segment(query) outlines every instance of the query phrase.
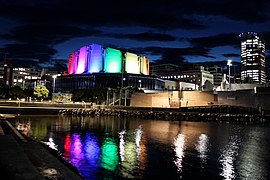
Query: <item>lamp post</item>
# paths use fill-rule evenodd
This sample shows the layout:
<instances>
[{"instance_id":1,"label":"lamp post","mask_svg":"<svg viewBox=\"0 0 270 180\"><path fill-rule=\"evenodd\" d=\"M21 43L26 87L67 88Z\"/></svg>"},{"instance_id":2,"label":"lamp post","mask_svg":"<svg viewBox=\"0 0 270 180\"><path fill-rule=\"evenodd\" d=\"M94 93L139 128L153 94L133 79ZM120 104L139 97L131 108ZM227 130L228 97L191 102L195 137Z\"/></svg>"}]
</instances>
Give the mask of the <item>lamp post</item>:
<instances>
[{"instance_id":1,"label":"lamp post","mask_svg":"<svg viewBox=\"0 0 270 180\"><path fill-rule=\"evenodd\" d=\"M108 88L107 91L107 106L109 106L110 102L110 98L109 94L111 90L111 88Z\"/></svg>"},{"instance_id":2,"label":"lamp post","mask_svg":"<svg viewBox=\"0 0 270 180\"><path fill-rule=\"evenodd\" d=\"M179 85L179 109L181 107L182 97L182 82L180 82Z\"/></svg>"},{"instance_id":3,"label":"lamp post","mask_svg":"<svg viewBox=\"0 0 270 180\"><path fill-rule=\"evenodd\" d=\"M55 87L57 75L52 75L53 81L53 94L55 91Z\"/></svg>"},{"instance_id":4,"label":"lamp post","mask_svg":"<svg viewBox=\"0 0 270 180\"><path fill-rule=\"evenodd\" d=\"M141 91L141 80L139 80L139 88Z\"/></svg>"},{"instance_id":5,"label":"lamp post","mask_svg":"<svg viewBox=\"0 0 270 180\"><path fill-rule=\"evenodd\" d=\"M228 68L229 72L229 90L231 90L231 86L230 79L231 79L230 74L230 68L232 65L232 60L227 60L227 64L229 69Z\"/></svg>"}]
</instances>

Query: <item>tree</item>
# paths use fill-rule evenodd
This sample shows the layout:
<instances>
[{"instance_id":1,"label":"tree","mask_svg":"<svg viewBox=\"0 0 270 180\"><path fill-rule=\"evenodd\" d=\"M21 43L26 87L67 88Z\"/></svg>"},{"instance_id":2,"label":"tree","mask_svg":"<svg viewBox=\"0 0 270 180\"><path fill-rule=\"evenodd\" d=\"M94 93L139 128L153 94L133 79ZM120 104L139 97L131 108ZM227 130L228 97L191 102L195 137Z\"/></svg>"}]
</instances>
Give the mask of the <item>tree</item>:
<instances>
[{"instance_id":1,"label":"tree","mask_svg":"<svg viewBox=\"0 0 270 180\"><path fill-rule=\"evenodd\" d=\"M9 91L10 95L13 99L17 98L21 98L25 97L25 96L24 92L20 86L14 86L12 87L11 87Z\"/></svg>"},{"instance_id":2,"label":"tree","mask_svg":"<svg viewBox=\"0 0 270 180\"><path fill-rule=\"evenodd\" d=\"M35 87L34 90L34 95L38 97L36 98L40 98L42 100L44 100L42 99L48 97L49 91L46 87L42 85L39 85Z\"/></svg>"},{"instance_id":3,"label":"tree","mask_svg":"<svg viewBox=\"0 0 270 180\"><path fill-rule=\"evenodd\" d=\"M0 79L0 98L7 98L9 95L9 87L5 84L3 79Z\"/></svg>"}]
</instances>

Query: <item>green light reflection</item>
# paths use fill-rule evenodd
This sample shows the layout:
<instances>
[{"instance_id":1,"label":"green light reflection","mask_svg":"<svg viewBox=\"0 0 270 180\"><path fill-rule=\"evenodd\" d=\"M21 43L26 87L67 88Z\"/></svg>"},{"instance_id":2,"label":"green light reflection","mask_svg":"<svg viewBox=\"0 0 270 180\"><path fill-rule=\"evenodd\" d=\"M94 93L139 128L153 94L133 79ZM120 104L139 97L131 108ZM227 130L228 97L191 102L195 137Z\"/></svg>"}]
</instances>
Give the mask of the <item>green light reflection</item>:
<instances>
[{"instance_id":1,"label":"green light reflection","mask_svg":"<svg viewBox=\"0 0 270 180\"><path fill-rule=\"evenodd\" d=\"M101 148L101 166L106 169L110 171L114 171L115 170L117 166L119 161L118 152L118 148L117 144L114 139L106 137L104 141Z\"/></svg>"}]
</instances>

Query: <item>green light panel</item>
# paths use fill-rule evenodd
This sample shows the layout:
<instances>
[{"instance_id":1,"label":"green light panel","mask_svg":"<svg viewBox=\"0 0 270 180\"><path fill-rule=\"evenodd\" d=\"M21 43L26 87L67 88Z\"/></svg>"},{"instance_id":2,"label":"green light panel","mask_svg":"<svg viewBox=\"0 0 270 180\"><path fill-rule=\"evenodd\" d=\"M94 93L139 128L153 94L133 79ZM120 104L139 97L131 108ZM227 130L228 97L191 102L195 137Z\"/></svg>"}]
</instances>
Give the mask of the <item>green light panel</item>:
<instances>
[{"instance_id":1,"label":"green light panel","mask_svg":"<svg viewBox=\"0 0 270 180\"><path fill-rule=\"evenodd\" d=\"M122 65L122 56L121 51L116 49L110 48L106 48L105 60L104 65L104 71L107 73L121 73Z\"/></svg>"},{"instance_id":2,"label":"green light panel","mask_svg":"<svg viewBox=\"0 0 270 180\"><path fill-rule=\"evenodd\" d=\"M125 59L126 57L125 61L126 59L125 69L127 73L138 74L140 74L140 62L137 55L132 53L127 52L126 54L125 52Z\"/></svg>"}]
</instances>

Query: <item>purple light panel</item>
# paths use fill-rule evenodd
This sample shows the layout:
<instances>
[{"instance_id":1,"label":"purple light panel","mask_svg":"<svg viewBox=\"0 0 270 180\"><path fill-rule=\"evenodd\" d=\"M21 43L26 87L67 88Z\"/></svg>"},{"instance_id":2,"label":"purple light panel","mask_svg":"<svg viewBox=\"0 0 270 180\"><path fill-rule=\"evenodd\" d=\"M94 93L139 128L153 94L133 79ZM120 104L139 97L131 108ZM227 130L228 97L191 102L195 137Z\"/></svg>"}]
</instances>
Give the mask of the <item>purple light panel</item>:
<instances>
[{"instance_id":1,"label":"purple light panel","mask_svg":"<svg viewBox=\"0 0 270 180\"><path fill-rule=\"evenodd\" d=\"M88 71L89 73L93 73L102 71L103 60L102 47L101 45L93 44L89 47L91 47L91 53L88 54Z\"/></svg>"},{"instance_id":2,"label":"purple light panel","mask_svg":"<svg viewBox=\"0 0 270 180\"><path fill-rule=\"evenodd\" d=\"M73 53L74 54L73 59L72 66L73 64L73 74L76 74L77 68L78 66L79 52L78 50Z\"/></svg>"},{"instance_id":3,"label":"purple light panel","mask_svg":"<svg viewBox=\"0 0 270 180\"><path fill-rule=\"evenodd\" d=\"M89 46L84 46L80 48L79 52L79 56L77 69L76 74L81 74L85 72L86 72L87 60Z\"/></svg>"}]
</instances>

